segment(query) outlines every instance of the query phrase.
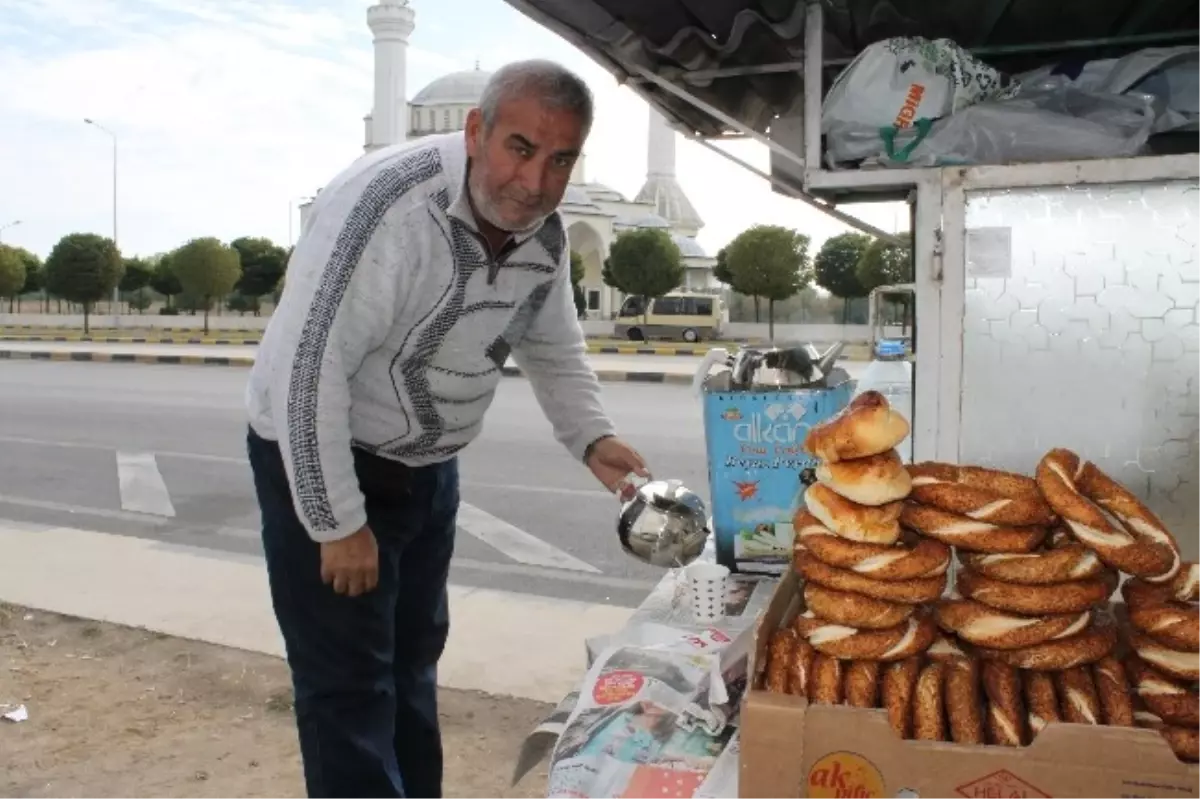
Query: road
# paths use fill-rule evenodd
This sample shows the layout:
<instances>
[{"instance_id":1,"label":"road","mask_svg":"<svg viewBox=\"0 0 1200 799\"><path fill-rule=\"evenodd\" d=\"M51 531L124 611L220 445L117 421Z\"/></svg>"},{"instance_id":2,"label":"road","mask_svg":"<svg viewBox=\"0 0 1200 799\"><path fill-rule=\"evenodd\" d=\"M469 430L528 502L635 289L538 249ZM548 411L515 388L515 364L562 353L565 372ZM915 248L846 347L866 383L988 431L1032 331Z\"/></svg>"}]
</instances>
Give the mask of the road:
<instances>
[{"instance_id":1,"label":"road","mask_svg":"<svg viewBox=\"0 0 1200 799\"><path fill-rule=\"evenodd\" d=\"M259 553L258 516L244 451L243 388L248 371L234 368L18 361L0 363L0 520L60 526L158 539L232 552ZM615 533L616 502L554 440L525 379L503 380L482 435L461 457L463 503L452 575L456 584L635 607L662 573L630 558L620 550ZM708 496L700 405L685 385L605 384L606 405L622 433L645 454L658 476L678 478Z\"/></svg>"}]
</instances>

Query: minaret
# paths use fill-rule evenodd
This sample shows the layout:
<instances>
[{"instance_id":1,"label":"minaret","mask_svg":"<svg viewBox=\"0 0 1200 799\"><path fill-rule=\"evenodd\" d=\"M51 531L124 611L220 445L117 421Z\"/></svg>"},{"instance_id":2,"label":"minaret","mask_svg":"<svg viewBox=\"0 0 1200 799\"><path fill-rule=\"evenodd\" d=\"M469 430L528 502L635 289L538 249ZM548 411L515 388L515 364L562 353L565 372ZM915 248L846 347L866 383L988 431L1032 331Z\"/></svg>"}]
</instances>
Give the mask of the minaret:
<instances>
[{"instance_id":1,"label":"minaret","mask_svg":"<svg viewBox=\"0 0 1200 799\"><path fill-rule=\"evenodd\" d=\"M581 151L576 160L571 173L569 181L572 184L586 184L586 154Z\"/></svg>"},{"instance_id":2,"label":"minaret","mask_svg":"<svg viewBox=\"0 0 1200 799\"><path fill-rule=\"evenodd\" d=\"M647 178L658 177L668 178L674 181L676 156L675 139L676 133L669 127L665 118L651 106L649 120L647 162Z\"/></svg>"},{"instance_id":3,"label":"minaret","mask_svg":"<svg viewBox=\"0 0 1200 799\"><path fill-rule=\"evenodd\" d=\"M676 157L676 134L661 114L651 106L649 110L649 124L647 150L647 174L646 181L634 201L654 203L658 215L668 220L676 231L686 236L695 236L704 223L686 196L676 177L675 163Z\"/></svg>"},{"instance_id":4,"label":"minaret","mask_svg":"<svg viewBox=\"0 0 1200 799\"><path fill-rule=\"evenodd\" d=\"M408 116L406 97L406 55L408 39L414 29L415 13L407 0L382 0L367 10L367 22L374 36L374 102L369 129L369 138L365 149L369 151L404 141L406 135Z\"/></svg>"}]
</instances>

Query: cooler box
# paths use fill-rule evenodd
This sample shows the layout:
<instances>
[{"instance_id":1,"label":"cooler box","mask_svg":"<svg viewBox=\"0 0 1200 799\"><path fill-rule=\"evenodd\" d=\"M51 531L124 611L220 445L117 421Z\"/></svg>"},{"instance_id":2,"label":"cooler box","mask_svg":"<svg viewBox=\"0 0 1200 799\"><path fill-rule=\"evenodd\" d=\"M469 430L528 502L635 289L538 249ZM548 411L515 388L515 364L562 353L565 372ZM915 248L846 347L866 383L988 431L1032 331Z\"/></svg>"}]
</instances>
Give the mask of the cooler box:
<instances>
[{"instance_id":1,"label":"cooler box","mask_svg":"<svg viewBox=\"0 0 1200 799\"><path fill-rule=\"evenodd\" d=\"M762 391L703 392L702 397L710 488L713 534L718 562L735 571L770 574L785 573L791 561L793 541L793 516L803 505L802 471L816 467L817 461L801 448L809 429L841 411L850 401L855 382L848 380L836 386Z\"/></svg>"}]
</instances>

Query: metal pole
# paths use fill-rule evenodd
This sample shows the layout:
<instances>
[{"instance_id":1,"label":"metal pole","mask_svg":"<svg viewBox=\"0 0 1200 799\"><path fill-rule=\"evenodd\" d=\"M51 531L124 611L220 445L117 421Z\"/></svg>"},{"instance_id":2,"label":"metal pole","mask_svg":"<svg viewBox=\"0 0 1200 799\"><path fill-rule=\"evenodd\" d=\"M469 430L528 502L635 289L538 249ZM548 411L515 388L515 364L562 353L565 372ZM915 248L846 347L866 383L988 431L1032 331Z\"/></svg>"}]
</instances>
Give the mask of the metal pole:
<instances>
[{"instance_id":1,"label":"metal pole","mask_svg":"<svg viewBox=\"0 0 1200 799\"><path fill-rule=\"evenodd\" d=\"M99 123L89 118L85 118L84 122L106 133L112 140L113 147L112 170L112 222L114 247L119 251L118 226L118 139L114 133ZM112 313L114 317L114 324L118 324L120 293L119 284L113 287L112 302Z\"/></svg>"},{"instance_id":2,"label":"metal pole","mask_svg":"<svg viewBox=\"0 0 1200 799\"><path fill-rule=\"evenodd\" d=\"M804 140L802 164L806 173L822 169L822 148L821 144L823 87L822 61L823 51L823 7L818 1L807 6L805 32L804 105L803 128Z\"/></svg>"}]
</instances>

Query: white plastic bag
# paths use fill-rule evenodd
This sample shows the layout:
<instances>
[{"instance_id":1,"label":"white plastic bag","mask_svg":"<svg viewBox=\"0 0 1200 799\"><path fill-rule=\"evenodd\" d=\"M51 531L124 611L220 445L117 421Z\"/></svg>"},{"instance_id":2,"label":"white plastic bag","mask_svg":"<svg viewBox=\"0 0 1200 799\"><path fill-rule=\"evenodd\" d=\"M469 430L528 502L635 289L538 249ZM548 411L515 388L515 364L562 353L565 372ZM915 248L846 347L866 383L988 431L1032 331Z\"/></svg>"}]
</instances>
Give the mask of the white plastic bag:
<instances>
[{"instance_id":1,"label":"white plastic bag","mask_svg":"<svg viewBox=\"0 0 1200 799\"><path fill-rule=\"evenodd\" d=\"M822 131L828 134L839 128L852 130L864 128L876 131L884 127L909 128L919 119L933 120L950 115L978 102L1003 96L1008 93L1008 80L949 39L892 38L870 45L838 76L825 98L822 111Z\"/></svg>"}]
</instances>

